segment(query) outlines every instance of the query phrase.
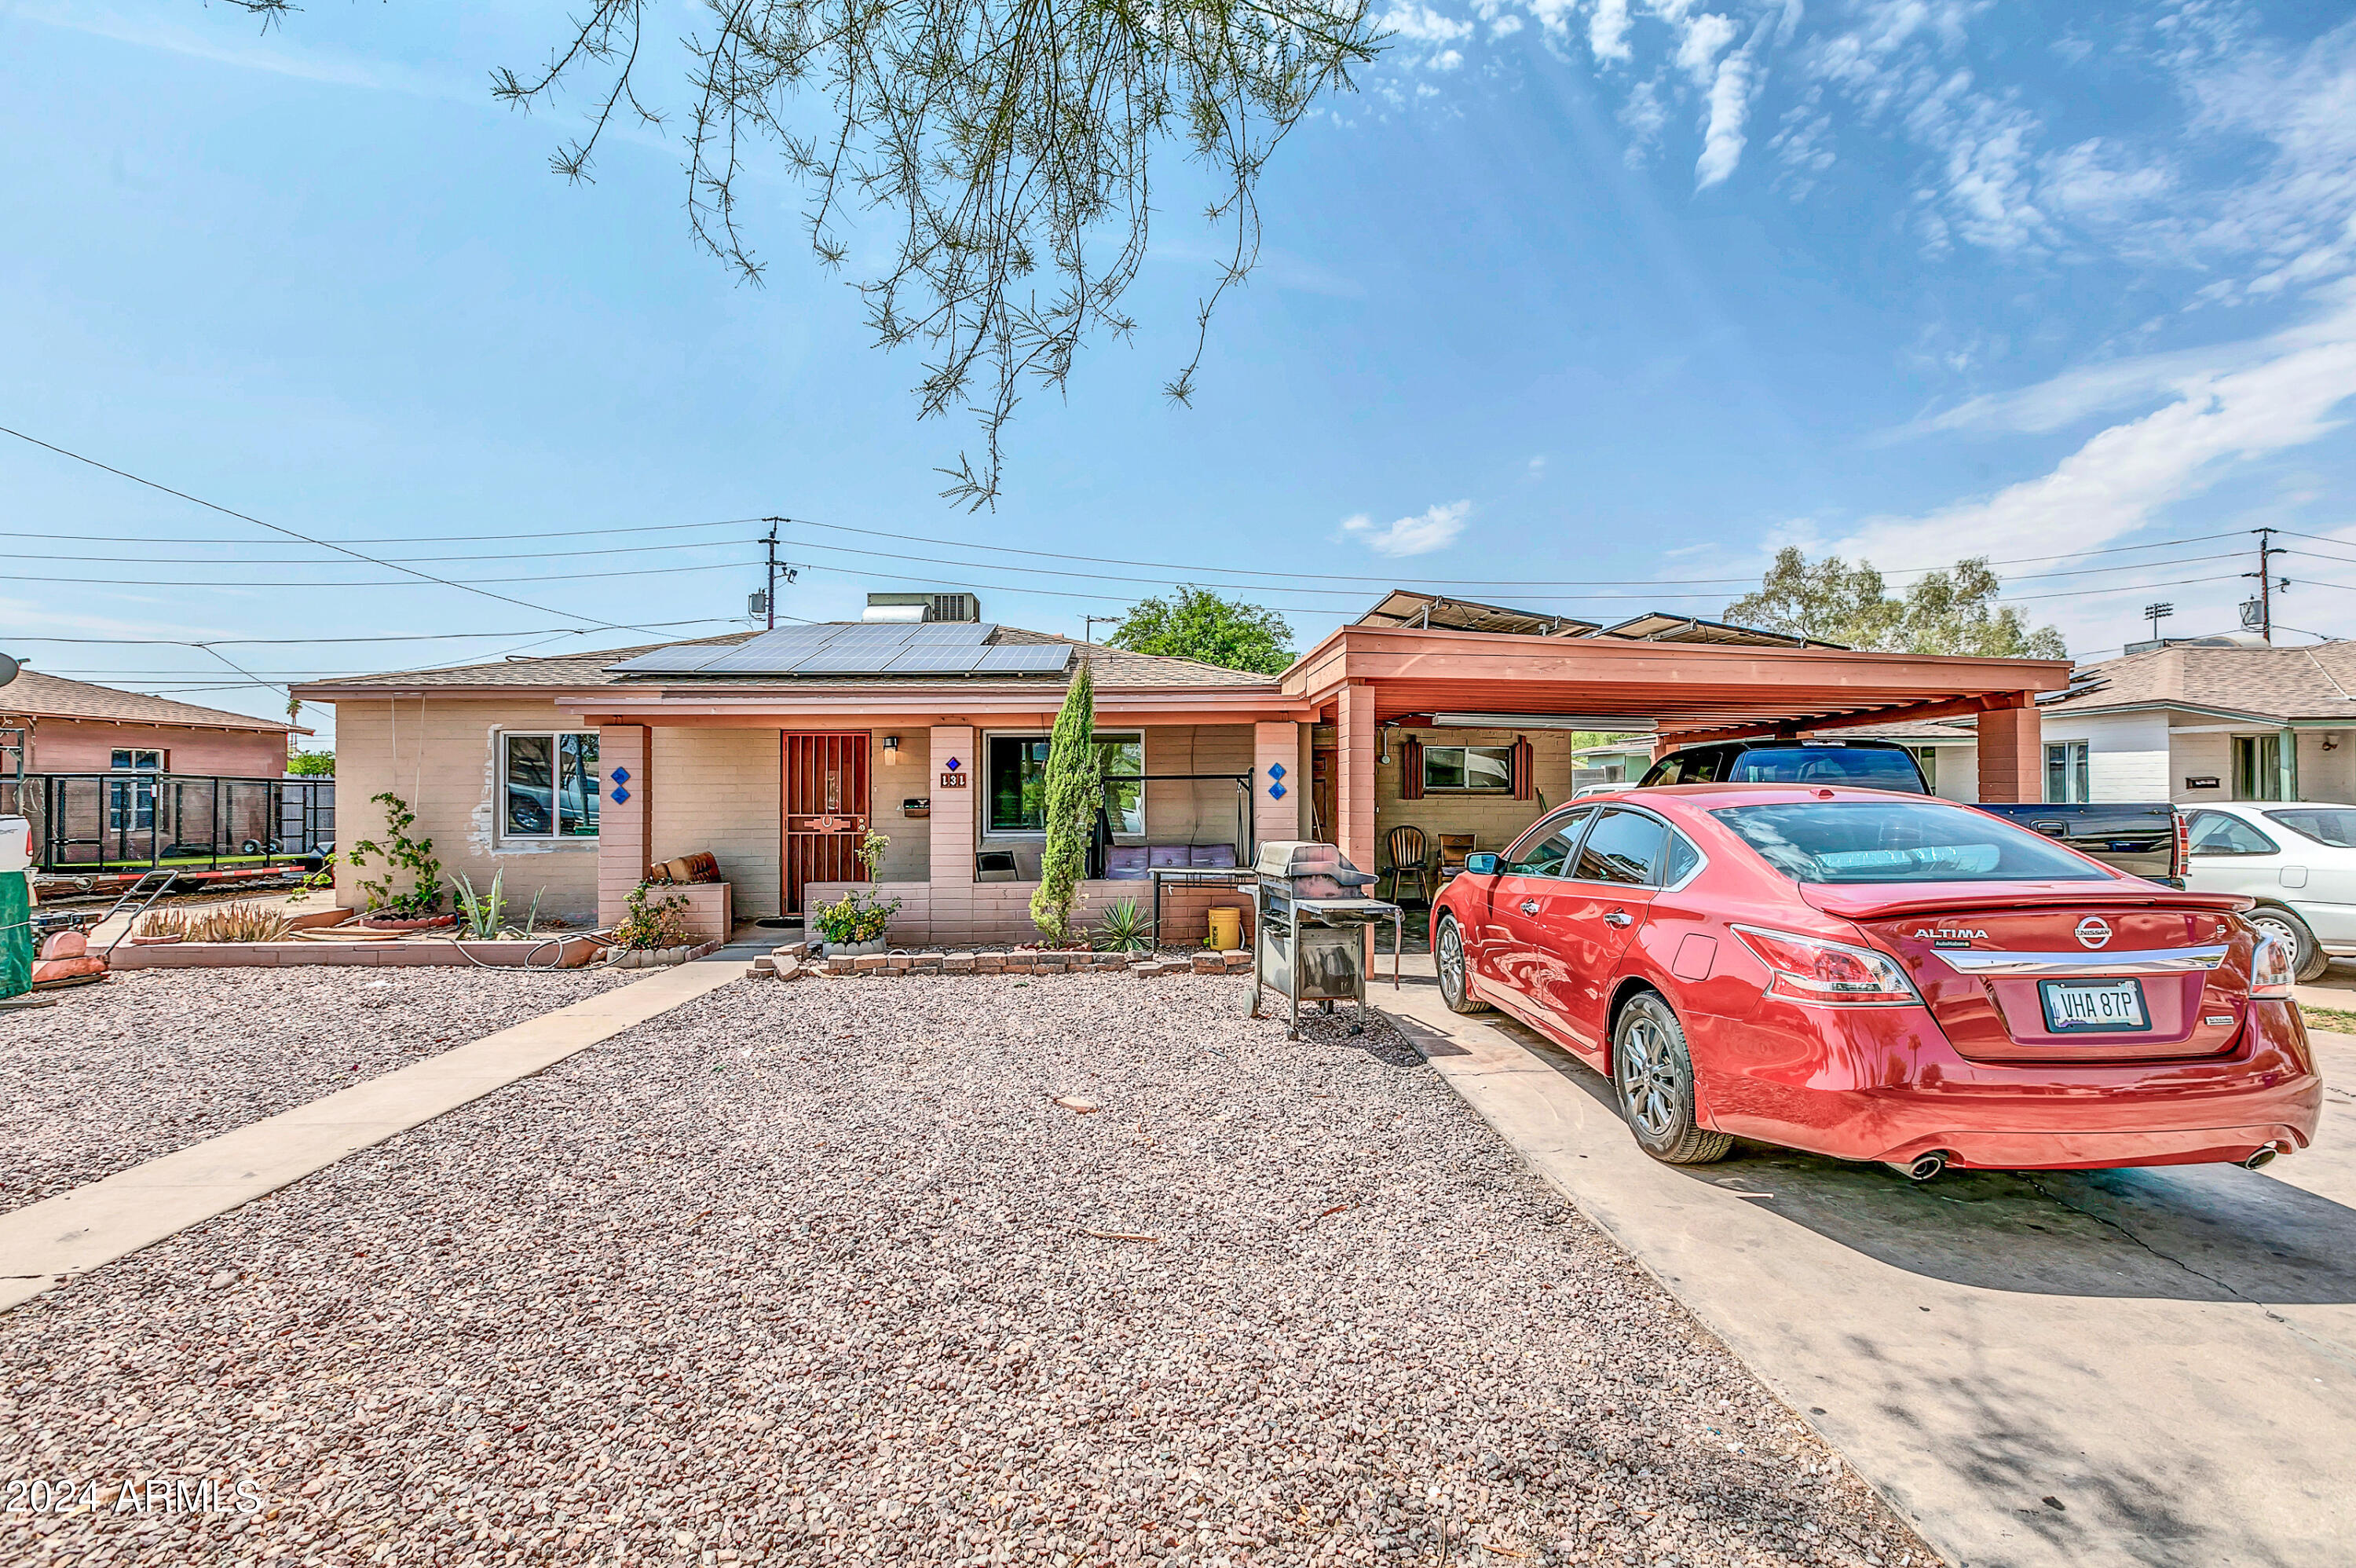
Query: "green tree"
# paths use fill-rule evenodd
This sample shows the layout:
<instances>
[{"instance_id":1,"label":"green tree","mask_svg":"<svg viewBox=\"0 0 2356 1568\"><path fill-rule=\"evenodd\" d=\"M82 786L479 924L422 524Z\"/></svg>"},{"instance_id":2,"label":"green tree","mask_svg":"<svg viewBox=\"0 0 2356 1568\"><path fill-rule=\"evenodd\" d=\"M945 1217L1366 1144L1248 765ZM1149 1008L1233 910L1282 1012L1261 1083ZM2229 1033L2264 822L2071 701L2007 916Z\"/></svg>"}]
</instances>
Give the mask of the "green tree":
<instances>
[{"instance_id":1,"label":"green tree","mask_svg":"<svg viewBox=\"0 0 2356 1568\"><path fill-rule=\"evenodd\" d=\"M1730 603L1723 615L1728 622L1864 649L1950 655L2058 658L2068 656L2062 635L2051 625L2032 628L2019 610L1997 605L2002 584L1985 558L1965 559L1950 571L1927 572L1900 598L1890 596L1879 571L1862 560L1854 568L1837 556L1811 564L1796 548L1780 549L1759 591Z\"/></svg>"},{"instance_id":2,"label":"green tree","mask_svg":"<svg viewBox=\"0 0 2356 1568\"><path fill-rule=\"evenodd\" d=\"M305 777L334 776L334 753L330 752L299 752L288 759L285 772L289 776Z\"/></svg>"},{"instance_id":3,"label":"green tree","mask_svg":"<svg viewBox=\"0 0 2356 1568\"><path fill-rule=\"evenodd\" d=\"M1075 677L1052 731L1045 770L1044 842L1039 884L1029 904L1033 923L1051 943L1063 944L1070 939L1072 912L1076 885L1083 873L1102 790L1101 769L1094 739L1093 681L1085 663Z\"/></svg>"},{"instance_id":4,"label":"green tree","mask_svg":"<svg viewBox=\"0 0 2356 1568\"><path fill-rule=\"evenodd\" d=\"M1811 564L1797 548L1781 549L1763 578L1761 589L1728 605L1723 618L1733 624L1859 648L1881 648L1900 620L1901 607L1888 597L1882 575L1869 563L1860 562L1853 569L1837 556Z\"/></svg>"},{"instance_id":5,"label":"green tree","mask_svg":"<svg viewBox=\"0 0 2356 1568\"><path fill-rule=\"evenodd\" d=\"M1230 600L1208 590L1182 585L1172 599L1151 597L1140 602L1107 640L1109 645L1138 653L1190 658L1226 668L1262 674L1279 674L1294 661L1290 625L1279 613L1239 600Z\"/></svg>"},{"instance_id":6,"label":"green tree","mask_svg":"<svg viewBox=\"0 0 2356 1568\"><path fill-rule=\"evenodd\" d=\"M918 343L926 356L917 389L923 415L969 411L980 422L984 453L958 457L945 495L978 507L994 501L1001 475L1001 433L1027 384L1059 393L1091 333L1127 337L1135 325L1119 307L1146 255L1151 197L1174 186L1154 159L1173 146L1204 167L1212 187L1204 208L1223 258L1197 309L1189 358L1163 389L1177 402L1190 399L1215 305L1256 266L1261 237L1255 192L1276 145L1329 94L1349 90L1351 68L1372 61L1384 36L1365 0L1169 0L1149 6L1087 0L758 0L691 7L698 29L677 40L686 66L680 131L686 214L694 240L750 283L765 277L751 225L784 206L759 185L775 166L803 189L801 226L819 261L831 271L852 256L845 219L875 213L879 240L857 249L878 264L857 283L879 347ZM590 0L561 27L541 66L492 72L492 95L519 109L559 107L588 123L550 160L559 176L587 181L599 141L616 118L654 128L675 117L642 69L686 29L652 16L653 0ZM273 24L294 9L294 0L230 0Z\"/></svg>"}]
</instances>

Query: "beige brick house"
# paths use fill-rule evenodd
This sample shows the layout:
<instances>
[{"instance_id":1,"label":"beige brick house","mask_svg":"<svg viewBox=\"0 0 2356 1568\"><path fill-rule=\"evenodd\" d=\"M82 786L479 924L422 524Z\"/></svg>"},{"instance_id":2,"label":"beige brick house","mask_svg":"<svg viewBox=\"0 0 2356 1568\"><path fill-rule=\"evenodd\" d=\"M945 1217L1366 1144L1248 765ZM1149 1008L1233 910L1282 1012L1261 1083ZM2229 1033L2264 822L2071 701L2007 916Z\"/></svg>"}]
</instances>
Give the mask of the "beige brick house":
<instances>
[{"instance_id":1,"label":"beige brick house","mask_svg":"<svg viewBox=\"0 0 2356 1568\"><path fill-rule=\"evenodd\" d=\"M863 877L849 852L870 828L891 840L874 890L901 900L894 940L941 943L1024 938L1039 858L1045 741L1075 669L1091 669L1108 788L1106 874L1082 885L1085 910L1151 895L1151 869L1248 865L1258 841L1308 836L1336 840L1361 868L1386 866L1394 828L1469 836L1495 849L1571 794L1570 732L1579 728L1653 729L1661 746L1716 736L1970 714L1979 716L1981 797L2017 798L2039 779L2032 698L2064 685L2067 664L1857 653L1715 628L1695 642L1648 624L1642 634L1400 591L1271 677L970 620L835 622L642 648L327 680L297 689L336 708L342 837L366 837L380 826L380 791L407 801L449 870L481 881L502 870L510 900L609 925L651 865L704 850L718 858L736 920L791 920ZM1210 903L1248 903L1230 891L1171 887L1164 935L1200 936ZM338 896L361 899L348 869Z\"/></svg>"}]
</instances>

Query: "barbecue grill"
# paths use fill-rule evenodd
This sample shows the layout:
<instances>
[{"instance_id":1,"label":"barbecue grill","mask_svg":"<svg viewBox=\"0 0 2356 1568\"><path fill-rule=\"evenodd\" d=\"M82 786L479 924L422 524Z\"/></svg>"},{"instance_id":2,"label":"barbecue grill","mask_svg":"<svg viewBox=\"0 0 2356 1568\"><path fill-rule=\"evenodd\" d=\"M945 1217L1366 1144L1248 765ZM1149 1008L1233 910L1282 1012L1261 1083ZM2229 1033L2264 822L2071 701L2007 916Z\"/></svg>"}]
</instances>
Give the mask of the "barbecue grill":
<instances>
[{"instance_id":1,"label":"barbecue grill","mask_svg":"<svg viewBox=\"0 0 2356 1568\"><path fill-rule=\"evenodd\" d=\"M1318 1003L1330 1015L1336 1001L1353 1001L1359 1011L1350 1032L1361 1032L1365 1022L1367 927L1388 919L1394 925L1394 989L1399 985L1398 955L1403 944L1403 916L1399 905L1356 893L1377 879L1353 867L1335 845L1308 841L1263 842L1254 866L1255 931L1251 1017L1261 1017L1262 987L1272 987L1289 998L1289 1038L1297 1039L1301 1003Z\"/></svg>"}]
</instances>

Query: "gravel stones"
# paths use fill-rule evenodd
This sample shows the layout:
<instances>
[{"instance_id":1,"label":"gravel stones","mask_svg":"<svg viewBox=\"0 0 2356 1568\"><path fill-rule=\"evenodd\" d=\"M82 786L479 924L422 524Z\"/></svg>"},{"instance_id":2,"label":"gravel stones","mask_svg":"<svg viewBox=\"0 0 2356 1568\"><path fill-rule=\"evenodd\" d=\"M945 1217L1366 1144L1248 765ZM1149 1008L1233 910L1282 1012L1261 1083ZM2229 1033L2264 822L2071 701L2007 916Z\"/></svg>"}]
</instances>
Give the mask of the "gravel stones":
<instances>
[{"instance_id":1,"label":"gravel stones","mask_svg":"<svg viewBox=\"0 0 2356 1568\"><path fill-rule=\"evenodd\" d=\"M601 972L519 973L419 967L140 970L61 994L59 1007L0 1017L0 1076L12 1089L0 1106L0 1211L12 1210L304 1103L596 993L626 978Z\"/></svg>"},{"instance_id":2,"label":"gravel stones","mask_svg":"<svg viewBox=\"0 0 2356 1568\"><path fill-rule=\"evenodd\" d=\"M0 1318L0 1474L134 1478L162 1473L259 1483L260 1513L0 1519L0 1556L12 1563L246 1562L344 1563L1458 1563L1843 1564L1929 1561L1873 1496L1646 1275L1526 1171L1394 1033L1312 1018L1293 1044L1227 980L1141 990L1075 975L1001 983L912 974L894 986L734 984L289 1188L61 1287Z\"/></svg>"}]
</instances>

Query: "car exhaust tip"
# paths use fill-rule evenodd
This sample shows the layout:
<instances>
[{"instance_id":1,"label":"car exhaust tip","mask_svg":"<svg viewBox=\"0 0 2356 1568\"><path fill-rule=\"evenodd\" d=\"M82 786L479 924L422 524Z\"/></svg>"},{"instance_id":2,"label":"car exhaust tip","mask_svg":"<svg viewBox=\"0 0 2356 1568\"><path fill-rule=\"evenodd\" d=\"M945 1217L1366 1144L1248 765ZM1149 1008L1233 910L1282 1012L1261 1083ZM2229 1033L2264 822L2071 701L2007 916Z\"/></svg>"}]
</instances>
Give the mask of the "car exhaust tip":
<instances>
[{"instance_id":1,"label":"car exhaust tip","mask_svg":"<svg viewBox=\"0 0 2356 1568\"><path fill-rule=\"evenodd\" d=\"M2276 1158L2279 1151L2274 1144L2268 1144L2260 1147L2241 1162L2244 1168L2254 1170L2261 1168Z\"/></svg>"},{"instance_id":2,"label":"car exhaust tip","mask_svg":"<svg viewBox=\"0 0 2356 1568\"><path fill-rule=\"evenodd\" d=\"M1947 1168L1951 1157L1944 1151L1933 1150L1921 1155L1907 1162L1888 1162L1891 1168L1904 1174L1912 1180L1918 1183L1931 1180L1944 1172Z\"/></svg>"}]
</instances>

